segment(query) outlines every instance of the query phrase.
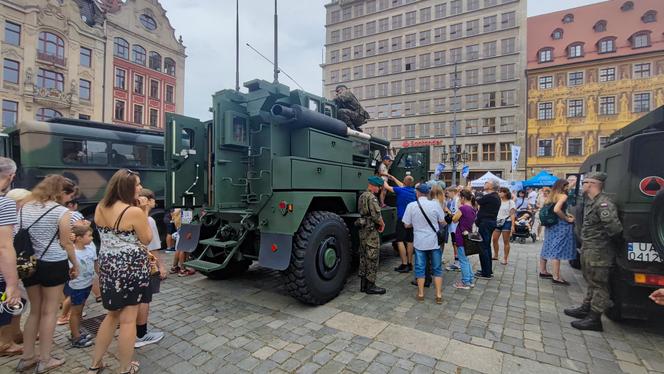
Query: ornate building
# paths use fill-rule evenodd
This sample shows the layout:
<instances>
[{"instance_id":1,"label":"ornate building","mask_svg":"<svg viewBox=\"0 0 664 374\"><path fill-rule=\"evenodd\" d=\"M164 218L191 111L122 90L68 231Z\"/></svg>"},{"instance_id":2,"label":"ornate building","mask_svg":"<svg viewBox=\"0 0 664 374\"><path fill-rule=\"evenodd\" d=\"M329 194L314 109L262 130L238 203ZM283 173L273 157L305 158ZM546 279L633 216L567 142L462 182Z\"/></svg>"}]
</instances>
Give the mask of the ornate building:
<instances>
[{"instance_id":1,"label":"ornate building","mask_svg":"<svg viewBox=\"0 0 664 374\"><path fill-rule=\"evenodd\" d=\"M637 1L611 0L600 3L528 18L528 68L527 177L545 169L561 177L577 172L585 158L603 146L611 133L659 106L664 105L664 23L660 18L664 11L664 2L657 0L641 0Z\"/></svg>"},{"instance_id":2,"label":"ornate building","mask_svg":"<svg viewBox=\"0 0 664 374\"><path fill-rule=\"evenodd\" d=\"M0 98L2 105L1 127L13 126L16 122L26 119L44 120L60 116L110 122L114 120L114 77L116 60L114 38L124 37L133 41L141 40L148 50L160 54L159 68L145 74L147 88L152 79L158 82L158 102L146 105L144 116L139 122L130 117L121 122L162 128L164 112L183 112L182 90L184 83L184 45L176 39L163 9L156 0L130 0L124 3L112 0L74 0L70 1L48 0L0 0L0 24L3 29L1 48L3 68ZM172 69L160 72L167 59L172 60ZM127 77L127 87L134 87ZM127 54L126 63L131 64L131 60ZM154 57L154 67L158 63Z\"/></svg>"}]
</instances>

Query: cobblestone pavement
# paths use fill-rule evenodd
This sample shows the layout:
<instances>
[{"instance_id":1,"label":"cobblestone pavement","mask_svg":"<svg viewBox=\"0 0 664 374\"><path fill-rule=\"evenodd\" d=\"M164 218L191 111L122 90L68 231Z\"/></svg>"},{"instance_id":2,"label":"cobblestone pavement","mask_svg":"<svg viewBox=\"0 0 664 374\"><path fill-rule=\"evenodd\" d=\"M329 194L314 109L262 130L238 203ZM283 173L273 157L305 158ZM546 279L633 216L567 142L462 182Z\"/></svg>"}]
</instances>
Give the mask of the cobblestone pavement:
<instances>
[{"instance_id":1,"label":"cobblestone pavement","mask_svg":"<svg viewBox=\"0 0 664 374\"><path fill-rule=\"evenodd\" d=\"M409 284L411 274L397 274L391 269L400 262L388 246L383 247L378 284L389 289L385 296L370 296L358 292L359 280L352 276L340 296L325 306L311 307L303 305L286 295L277 273L254 266L242 277L227 281L211 281L200 275L184 278L170 277L162 284L161 293L155 297L150 318L152 327L167 332L163 341L136 350L142 373L233 373L237 372L308 373L366 372L371 373L578 373L664 373L664 331L645 323L616 324L604 318L605 332L581 332L569 327L570 318L562 314L562 309L581 300L584 283L580 273L564 264L562 276L573 283L570 287L558 286L538 278L536 269L540 244L513 245L511 263L506 266L494 262L496 277L492 281L479 280L473 290L456 290L450 285L459 276L455 271L444 274L444 301L442 306L434 304L433 289L427 290L427 299L421 304L414 299L415 288ZM90 363L91 349L68 349L66 326L58 326L55 356L68 358L61 373L81 373ZM11 372L18 358L0 358L0 373ZM87 318L103 314L101 307L91 299ZM105 362L117 370L115 342Z\"/></svg>"}]
</instances>

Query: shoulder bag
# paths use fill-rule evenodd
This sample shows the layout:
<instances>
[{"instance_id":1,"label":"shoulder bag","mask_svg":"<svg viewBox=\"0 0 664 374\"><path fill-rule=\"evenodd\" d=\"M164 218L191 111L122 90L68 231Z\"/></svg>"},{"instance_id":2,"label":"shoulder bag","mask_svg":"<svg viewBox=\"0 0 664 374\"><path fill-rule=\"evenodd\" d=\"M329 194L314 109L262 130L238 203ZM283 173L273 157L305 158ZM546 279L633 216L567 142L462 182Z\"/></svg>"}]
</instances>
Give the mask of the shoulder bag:
<instances>
[{"instance_id":1,"label":"shoulder bag","mask_svg":"<svg viewBox=\"0 0 664 374\"><path fill-rule=\"evenodd\" d=\"M35 272L37 268L37 260L34 255L34 249L29 230L33 226L49 213L61 205L55 205L40 216L29 226L26 228L22 228L22 208L19 212L19 229L14 237L13 243L16 254L16 260L17 272L20 279L26 279L32 276ZM46 246L44 251L39 258L41 260L55 239L58 235L59 229L56 229L56 233Z\"/></svg>"},{"instance_id":2,"label":"shoulder bag","mask_svg":"<svg viewBox=\"0 0 664 374\"><path fill-rule=\"evenodd\" d=\"M440 245L444 244L446 238L446 234L447 234L445 230L441 230L437 231L428 217L422 207L419 201L420 200L416 200L418 206L427 222L432 230L436 233L438 244Z\"/></svg>"}]
</instances>

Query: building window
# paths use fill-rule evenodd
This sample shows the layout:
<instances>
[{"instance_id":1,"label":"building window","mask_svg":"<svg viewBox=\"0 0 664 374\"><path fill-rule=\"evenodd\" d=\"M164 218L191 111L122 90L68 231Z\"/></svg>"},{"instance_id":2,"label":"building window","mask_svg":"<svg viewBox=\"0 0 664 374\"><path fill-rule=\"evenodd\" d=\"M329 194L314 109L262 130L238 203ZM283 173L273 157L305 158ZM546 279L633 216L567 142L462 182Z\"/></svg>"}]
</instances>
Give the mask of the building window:
<instances>
[{"instance_id":1,"label":"building window","mask_svg":"<svg viewBox=\"0 0 664 374\"><path fill-rule=\"evenodd\" d=\"M454 24L450 26L450 39L457 39L462 37L463 36L462 29L462 23L457 23L459 24Z\"/></svg>"},{"instance_id":2,"label":"building window","mask_svg":"<svg viewBox=\"0 0 664 374\"><path fill-rule=\"evenodd\" d=\"M52 33L48 32L40 32L39 36L38 53L38 58L44 60L50 61L60 65L65 65L64 50L64 43L63 39L56 35Z\"/></svg>"},{"instance_id":3,"label":"building window","mask_svg":"<svg viewBox=\"0 0 664 374\"><path fill-rule=\"evenodd\" d=\"M538 52L539 57L538 59L540 63L550 62L553 61L553 49L551 48L545 48L547 49L543 49Z\"/></svg>"},{"instance_id":4,"label":"building window","mask_svg":"<svg viewBox=\"0 0 664 374\"><path fill-rule=\"evenodd\" d=\"M635 113L642 113L650 111L650 93L634 93L633 112Z\"/></svg>"},{"instance_id":5,"label":"building window","mask_svg":"<svg viewBox=\"0 0 664 374\"><path fill-rule=\"evenodd\" d=\"M553 103L551 102L545 102L543 103L539 103L538 106L538 120L550 120L554 118L553 115Z\"/></svg>"},{"instance_id":6,"label":"building window","mask_svg":"<svg viewBox=\"0 0 664 374\"><path fill-rule=\"evenodd\" d=\"M483 150L482 157L482 161L495 161L495 144L483 144L482 147L482 152Z\"/></svg>"},{"instance_id":7,"label":"building window","mask_svg":"<svg viewBox=\"0 0 664 374\"><path fill-rule=\"evenodd\" d=\"M495 117L491 117L489 118L484 118L483 121L482 133L485 134L491 134L496 133L496 119Z\"/></svg>"},{"instance_id":8,"label":"building window","mask_svg":"<svg viewBox=\"0 0 664 374\"><path fill-rule=\"evenodd\" d=\"M91 100L91 82L87 80L81 79L79 81L79 99L88 101Z\"/></svg>"},{"instance_id":9,"label":"building window","mask_svg":"<svg viewBox=\"0 0 664 374\"><path fill-rule=\"evenodd\" d=\"M649 10L641 17L642 22L647 23L651 23L656 22L656 20L657 12L653 10Z\"/></svg>"},{"instance_id":10,"label":"building window","mask_svg":"<svg viewBox=\"0 0 664 374\"><path fill-rule=\"evenodd\" d=\"M18 121L18 102L11 101L7 100L2 100L2 126L5 127L15 126Z\"/></svg>"},{"instance_id":11,"label":"building window","mask_svg":"<svg viewBox=\"0 0 664 374\"><path fill-rule=\"evenodd\" d=\"M119 57L125 59L129 59L129 43L124 39L119 37L115 37L114 40L114 56Z\"/></svg>"},{"instance_id":12,"label":"building window","mask_svg":"<svg viewBox=\"0 0 664 374\"><path fill-rule=\"evenodd\" d=\"M515 117L516 116L503 116L502 118L501 116L500 127L500 131L501 133L512 132L514 131Z\"/></svg>"},{"instance_id":13,"label":"building window","mask_svg":"<svg viewBox=\"0 0 664 374\"><path fill-rule=\"evenodd\" d=\"M497 54L497 42L495 41L490 41L492 42L488 42L484 43L483 48L483 57L486 58L495 57Z\"/></svg>"},{"instance_id":14,"label":"building window","mask_svg":"<svg viewBox=\"0 0 664 374\"><path fill-rule=\"evenodd\" d=\"M465 146L465 150L468 156L468 161L472 161L471 162L480 160L479 159L478 150L478 144L466 144Z\"/></svg>"},{"instance_id":15,"label":"building window","mask_svg":"<svg viewBox=\"0 0 664 374\"><path fill-rule=\"evenodd\" d=\"M405 22L406 26L411 26L415 24L416 22L416 12L414 11L410 11L412 12L407 12L405 15Z\"/></svg>"},{"instance_id":16,"label":"building window","mask_svg":"<svg viewBox=\"0 0 664 374\"><path fill-rule=\"evenodd\" d=\"M79 114L78 117L79 119L84 120L90 120L92 116L84 114Z\"/></svg>"},{"instance_id":17,"label":"building window","mask_svg":"<svg viewBox=\"0 0 664 374\"><path fill-rule=\"evenodd\" d=\"M496 68L495 66L493 67L489 67L483 68L483 82L484 84L496 82Z\"/></svg>"},{"instance_id":18,"label":"building window","mask_svg":"<svg viewBox=\"0 0 664 374\"><path fill-rule=\"evenodd\" d=\"M477 44L473 44L475 45L470 45L466 46L466 57L468 61L476 60L479 59L479 45Z\"/></svg>"},{"instance_id":19,"label":"building window","mask_svg":"<svg viewBox=\"0 0 664 374\"><path fill-rule=\"evenodd\" d=\"M505 91L501 91L501 106L511 106L515 105L515 99L516 91L514 90L509 90Z\"/></svg>"},{"instance_id":20,"label":"building window","mask_svg":"<svg viewBox=\"0 0 664 374\"><path fill-rule=\"evenodd\" d=\"M493 15L493 16L484 17L483 20L483 29L485 33L492 32L497 30L497 15Z\"/></svg>"},{"instance_id":21,"label":"building window","mask_svg":"<svg viewBox=\"0 0 664 374\"><path fill-rule=\"evenodd\" d=\"M484 108L495 108L496 106L496 92L485 92L487 93L483 93L483 100Z\"/></svg>"},{"instance_id":22,"label":"building window","mask_svg":"<svg viewBox=\"0 0 664 374\"><path fill-rule=\"evenodd\" d=\"M595 24L593 28L595 32L605 32L607 28L607 22L604 20L600 20Z\"/></svg>"},{"instance_id":23,"label":"building window","mask_svg":"<svg viewBox=\"0 0 664 374\"><path fill-rule=\"evenodd\" d=\"M514 64L507 64L505 65L501 65L501 80L505 81L515 79L516 69L516 65Z\"/></svg>"},{"instance_id":24,"label":"building window","mask_svg":"<svg viewBox=\"0 0 664 374\"><path fill-rule=\"evenodd\" d=\"M559 40L563 38L564 32L562 29L558 28L559 29L556 29L552 32L551 37L554 40Z\"/></svg>"},{"instance_id":25,"label":"building window","mask_svg":"<svg viewBox=\"0 0 664 374\"><path fill-rule=\"evenodd\" d=\"M357 25L356 24L353 28L354 37L357 38L359 38L363 36L363 25L361 24Z\"/></svg>"},{"instance_id":26,"label":"building window","mask_svg":"<svg viewBox=\"0 0 664 374\"><path fill-rule=\"evenodd\" d=\"M162 64L161 60L161 56L158 52L150 51L149 56L149 68L150 68L157 71L161 71L161 64Z\"/></svg>"},{"instance_id":27,"label":"building window","mask_svg":"<svg viewBox=\"0 0 664 374\"><path fill-rule=\"evenodd\" d=\"M336 23L340 22L341 18L340 17L340 12L339 10L335 10L330 13L330 23Z\"/></svg>"},{"instance_id":28,"label":"building window","mask_svg":"<svg viewBox=\"0 0 664 374\"><path fill-rule=\"evenodd\" d=\"M584 113L584 100L582 99L575 99L571 100L568 100L567 107L568 111L566 116L572 118L577 117L583 117Z\"/></svg>"},{"instance_id":29,"label":"building window","mask_svg":"<svg viewBox=\"0 0 664 374\"><path fill-rule=\"evenodd\" d=\"M7 21L5 23L5 30L4 41L9 44L18 46L20 45L21 33L21 25Z\"/></svg>"},{"instance_id":30,"label":"building window","mask_svg":"<svg viewBox=\"0 0 664 374\"><path fill-rule=\"evenodd\" d=\"M643 78L649 78L651 74L651 64L649 63L640 63L638 64L634 64L633 73L634 71L634 78L638 79Z\"/></svg>"},{"instance_id":31,"label":"building window","mask_svg":"<svg viewBox=\"0 0 664 374\"><path fill-rule=\"evenodd\" d=\"M416 128L414 124L409 124L405 125L405 138L410 139L417 137L415 132Z\"/></svg>"},{"instance_id":32,"label":"building window","mask_svg":"<svg viewBox=\"0 0 664 374\"><path fill-rule=\"evenodd\" d=\"M396 126L391 126L391 138L392 140L401 139L401 125L394 125Z\"/></svg>"},{"instance_id":33,"label":"building window","mask_svg":"<svg viewBox=\"0 0 664 374\"><path fill-rule=\"evenodd\" d=\"M584 73L582 72L571 72L573 73L569 73L568 80L568 85L571 86L575 86L582 85L583 83Z\"/></svg>"},{"instance_id":34,"label":"building window","mask_svg":"<svg viewBox=\"0 0 664 374\"><path fill-rule=\"evenodd\" d=\"M39 108L36 114L36 120L41 121L46 121L53 118L58 118L62 117L62 115L59 111L49 108Z\"/></svg>"},{"instance_id":35,"label":"building window","mask_svg":"<svg viewBox=\"0 0 664 374\"><path fill-rule=\"evenodd\" d=\"M149 111L149 126L154 128L158 127L159 112L157 109L151 108Z\"/></svg>"},{"instance_id":36,"label":"building window","mask_svg":"<svg viewBox=\"0 0 664 374\"><path fill-rule=\"evenodd\" d=\"M143 26L148 30L152 31L156 30L157 26L157 24L155 20L150 16L146 14L142 14L138 17Z\"/></svg>"},{"instance_id":37,"label":"building window","mask_svg":"<svg viewBox=\"0 0 664 374\"><path fill-rule=\"evenodd\" d=\"M567 140L567 155L570 156L582 156L583 154L583 139L581 138L571 138Z\"/></svg>"},{"instance_id":38,"label":"building window","mask_svg":"<svg viewBox=\"0 0 664 374\"><path fill-rule=\"evenodd\" d=\"M342 20L348 20L352 18L352 8L350 6L342 8Z\"/></svg>"},{"instance_id":39,"label":"building window","mask_svg":"<svg viewBox=\"0 0 664 374\"><path fill-rule=\"evenodd\" d=\"M80 51L80 57L79 62L81 66L86 67L91 67L92 61L92 50L81 46Z\"/></svg>"},{"instance_id":40,"label":"building window","mask_svg":"<svg viewBox=\"0 0 664 374\"><path fill-rule=\"evenodd\" d=\"M501 40L501 47L502 51L501 51L503 55L514 53L516 52L516 39L514 38L507 38Z\"/></svg>"},{"instance_id":41,"label":"building window","mask_svg":"<svg viewBox=\"0 0 664 374\"><path fill-rule=\"evenodd\" d=\"M126 88L126 72L124 69L116 68L115 71L115 83L114 88L119 89L125 90Z\"/></svg>"},{"instance_id":42,"label":"building window","mask_svg":"<svg viewBox=\"0 0 664 374\"><path fill-rule=\"evenodd\" d=\"M480 0L467 0L467 11L472 11L476 10L480 8Z\"/></svg>"},{"instance_id":43,"label":"building window","mask_svg":"<svg viewBox=\"0 0 664 374\"><path fill-rule=\"evenodd\" d=\"M435 18L438 19L446 17L447 4L445 3L441 3L443 4L436 4L434 8Z\"/></svg>"},{"instance_id":44,"label":"building window","mask_svg":"<svg viewBox=\"0 0 664 374\"><path fill-rule=\"evenodd\" d=\"M608 96L606 97L600 97L599 102L599 114L602 115L611 115L616 114L615 107L615 102L616 98L613 96Z\"/></svg>"},{"instance_id":45,"label":"building window","mask_svg":"<svg viewBox=\"0 0 664 374\"><path fill-rule=\"evenodd\" d=\"M165 102L167 103L171 103L171 104L175 103L175 98L174 87L171 85L166 85L165 94Z\"/></svg>"},{"instance_id":46,"label":"building window","mask_svg":"<svg viewBox=\"0 0 664 374\"><path fill-rule=\"evenodd\" d=\"M419 126L419 136L422 138L426 138L430 137L430 123L421 123Z\"/></svg>"},{"instance_id":47,"label":"building window","mask_svg":"<svg viewBox=\"0 0 664 374\"><path fill-rule=\"evenodd\" d=\"M538 140L538 145L537 156L542 157L549 157L553 155L552 149L552 145L553 141L550 139L545 139L543 140Z\"/></svg>"},{"instance_id":48,"label":"building window","mask_svg":"<svg viewBox=\"0 0 664 374\"><path fill-rule=\"evenodd\" d=\"M125 115L125 102L120 100L116 100L115 102L114 111L114 119L120 121L124 121Z\"/></svg>"},{"instance_id":49,"label":"building window","mask_svg":"<svg viewBox=\"0 0 664 374\"><path fill-rule=\"evenodd\" d=\"M515 13L514 11L510 12L509 12L501 14L501 25L502 29L508 28L516 26L516 22Z\"/></svg>"},{"instance_id":50,"label":"building window","mask_svg":"<svg viewBox=\"0 0 664 374\"><path fill-rule=\"evenodd\" d=\"M466 70L466 85L469 86L475 85L479 84L479 70L477 69L473 69L469 70Z\"/></svg>"},{"instance_id":51,"label":"building window","mask_svg":"<svg viewBox=\"0 0 664 374\"><path fill-rule=\"evenodd\" d=\"M539 77L539 89L549 89L553 88L553 76L541 76L543 77Z\"/></svg>"},{"instance_id":52,"label":"building window","mask_svg":"<svg viewBox=\"0 0 664 374\"><path fill-rule=\"evenodd\" d=\"M630 11L634 9L634 3L631 1L627 1L621 6L621 10L624 11Z\"/></svg>"},{"instance_id":53,"label":"building window","mask_svg":"<svg viewBox=\"0 0 664 374\"><path fill-rule=\"evenodd\" d=\"M599 81L602 82L615 81L616 77L616 69L612 67L610 68L603 68L599 70Z\"/></svg>"},{"instance_id":54,"label":"building window","mask_svg":"<svg viewBox=\"0 0 664 374\"><path fill-rule=\"evenodd\" d=\"M615 39L616 38L612 37L611 38L607 38L603 39L598 42L598 52L601 53L607 53L616 52Z\"/></svg>"},{"instance_id":55,"label":"building window","mask_svg":"<svg viewBox=\"0 0 664 374\"><path fill-rule=\"evenodd\" d=\"M17 85L19 82L20 70L20 66L19 62L12 60L8 59L4 59L3 72L3 78L4 82L12 83Z\"/></svg>"},{"instance_id":56,"label":"building window","mask_svg":"<svg viewBox=\"0 0 664 374\"><path fill-rule=\"evenodd\" d=\"M575 43L577 44L573 44L568 47L568 58L575 58L582 57L583 55L583 45L580 43Z\"/></svg>"},{"instance_id":57,"label":"building window","mask_svg":"<svg viewBox=\"0 0 664 374\"><path fill-rule=\"evenodd\" d=\"M138 45L134 45L132 48L132 61L137 64L145 66L146 62L146 51L142 46Z\"/></svg>"},{"instance_id":58,"label":"building window","mask_svg":"<svg viewBox=\"0 0 664 374\"><path fill-rule=\"evenodd\" d=\"M429 22L431 19L431 8L429 7L421 9L420 10L420 23Z\"/></svg>"},{"instance_id":59,"label":"building window","mask_svg":"<svg viewBox=\"0 0 664 374\"><path fill-rule=\"evenodd\" d=\"M479 128L478 130L479 122L478 124L478 119L468 119L467 121L466 119L465 135L469 135L478 134Z\"/></svg>"},{"instance_id":60,"label":"building window","mask_svg":"<svg viewBox=\"0 0 664 374\"><path fill-rule=\"evenodd\" d=\"M563 23L566 24L574 22L574 15L572 14L568 14L564 16L562 20Z\"/></svg>"},{"instance_id":61,"label":"building window","mask_svg":"<svg viewBox=\"0 0 664 374\"><path fill-rule=\"evenodd\" d=\"M38 72L37 83L37 88L54 89L63 92L64 90L64 78L63 74L56 72L39 68Z\"/></svg>"},{"instance_id":62,"label":"building window","mask_svg":"<svg viewBox=\"0 0 664 374\"><path fill-rule=\"evenodd\" d=\"M159 94L160 89L159 88L159 81L151 79L150 78L149 96L150 98L155 99L159 99L160 95Z\"/></svg>"},{"instance_id":63,"label":"building window","mask_svg":"<svg viewBox=\"0 0 664 374\"><path fill-rule=\"evenodd\" d=\"M452 15L456 15L462 13L462 4L461 0L452 0L450 4L450 14Z\"/></svg>"},{"instance_id":64,"label":"building window","mask_svg":"<svg viewBox=\"0 0 664 374\"><path fill-rule=\"evenodd\" d=\"M462 62L462 48L454 48L450 50L450 55L451 63L457 63Z\"/></svg>"},{"instance_id":65,"label":"building window","mask_svg":"<svg viewBox=\"0 0 664 374\"><path fill-rule=\"evenodd\" d=\"M134 104L133 117L133 122L136 124L142 124L143 122L143 105Z\"/></svg>"},{"instance_id":66,"label":"building window","mask_svg":"<svg viewBox=\"0 0 664 374\"><path fill-rule=\"evenodd\" d=\"M466 35L468 36L472 36L477 35L480 31L479 24L479 20L472 20L466 22Z\"/></svg>"},{"instance_id":67,"label":"building window","mask_svg":"<svg viewBox=\"0 0 664 374\"><path fill-rule=\"evenodd\" d=\"M636 49L637 48L641 48L650 47L650 31L645 31L634 34L630 38L632 44L632 48Z\"/></svg>"},{"instance_id":68,"label":"building window","mask_svg":"<svg viewBox=\"0 0 664 374\"><path fill-rule=\"evenodd\" d=\"M440 113L445 111L445 98L434 98L434 112L436 113Z\"/></svg>"},{"instance_id":69,"label":"building window","mask_svg":"<svg viewBox=\"0 0 664 374\"><path fill-rule=\"evenodd\" d=\"M138 95L144 95L144 78L142 75L134 74L133 88L133 92Z\"/></svg>"},{"instance_id":70,"label":"building window","mask_svg":"<svg viewBox=\"0 0 664 374\"><path fill-rule=\"evenodd\" d=\"M609 140L609 137L607 136L599 136L599 140L598 145L599 143L599 149L601 149L605 148Z\"/></svg>"},{"instance_id":71,"label":"building window","mask_svg":"<svg viewBox=\"0 0 664 374\"><path fill-rule=\"evenodd\" d=\"M410 116L415 114L415 102L413 101L409 102L406 102L404 105L404 115L406 116Z\"/></svg>"},{"instance_id":72,"label":"building window","mask_svg":"<svg viewBox=\"0 0 664 374\"><path fill-rule=\"evenodd\" d=\"M500 160L503 161L507 161L511 160L512 152L511 153L511 148L513 144L514 143L510 142L508 143L500 143Z\"/></svg>"},{"instance_id":73,"label":"building window","mask_svg":"<svg viewBox=\"0 0 664 374\"><path fill-rule=\"evenodd\" d=\"M419 33L419 45L421 46L425 45L429 45L431 41L431 34L430 30L426 30Z\"/></svg>"},{"instance_id":74,"label":"building window","mask_svg":"<svg viewBox=\"0 0 664 374\"><path fill-rule=\"evenodd\" d=\"M384 32L389 31L389 18L386 17L378 20L378 32ZM347 40L347 39L344 31L347 29L343 29L342 32L342 38L343 40ZM350 28L346 28L348 29L348 36L350 36Z\"/></svg>"}]
</instances>

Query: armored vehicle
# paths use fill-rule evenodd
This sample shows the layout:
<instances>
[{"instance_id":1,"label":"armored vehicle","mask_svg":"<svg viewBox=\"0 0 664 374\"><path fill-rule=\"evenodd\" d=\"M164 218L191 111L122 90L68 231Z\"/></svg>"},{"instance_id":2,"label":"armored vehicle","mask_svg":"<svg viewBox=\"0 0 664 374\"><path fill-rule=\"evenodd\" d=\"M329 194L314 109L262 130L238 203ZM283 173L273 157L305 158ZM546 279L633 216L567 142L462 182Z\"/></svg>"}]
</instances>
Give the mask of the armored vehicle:
<instances>
[{"instance_id":1,"label":"armored vehicle","mask_svg":"<svg viewBox=\"0 0 664 374\"><path fill-rule=\"evenodd\" d=\"M367 188L367 178L373 175L377 163L388 150L389 142L350 129L336 118L337 107L331 101L299 90L292 91L285 85L256 80L245 83L248 93L225 89L213 95L212 121L206 122L178 115L166 115L166 206L172 208L183 208L183 217L194 217L192 224L182 226L178 249L193 250L195 256L185 264L213 278L226 278L246 270L254 260L262 267L283 271L287 291L297 299L310 304L324 304L342 291L357 244L357 198ZM397 155L391 171L400 178L409 173L419 179L426 176L429 164L427 149L406 147ZM383 238L387 240L394 234L396 220L396 208L386 207L382 211L386 226Z\"/></svg>"},{"instance_id":2,"label":"armored vehicle","mask_svg":"<svg viewBox=\"0 0 664 374\"><path fill-rule=\"evenodd\" d=\"M664 307L658 306L647 298L653 290L664 287L664 159L660 154L664 146L664 107L660 107L613 134L605 148L587 158L580 170L581 174L593 171L604 171L609 175L603 188L616 204L623 227L623 244L617 255L617 264L611 274L611 295L615 305L607 314L613 319L629 318L634 319L644 319L656 315L661 316L664 312Z\"/></svg>"}]
</instances>

